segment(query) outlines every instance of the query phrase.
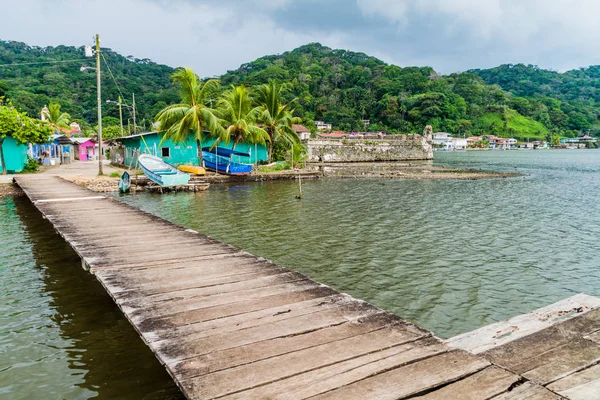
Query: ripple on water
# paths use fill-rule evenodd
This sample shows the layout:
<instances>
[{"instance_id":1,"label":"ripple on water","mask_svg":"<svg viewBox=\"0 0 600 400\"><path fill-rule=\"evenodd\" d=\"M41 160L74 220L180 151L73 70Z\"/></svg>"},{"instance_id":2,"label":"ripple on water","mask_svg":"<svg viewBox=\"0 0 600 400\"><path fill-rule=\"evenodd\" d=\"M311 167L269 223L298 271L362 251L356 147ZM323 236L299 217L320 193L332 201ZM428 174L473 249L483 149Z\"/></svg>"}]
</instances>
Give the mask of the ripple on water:
<instances>
[{"instance_id":1,"label":"ripple on water","mask_svg":"<svg viewBox=\"0 0 600 400\"><path fill-rule=\"evenodd\" d=\"M331 179L303 182L303 200L293 199L298 187L292 181L233 186L213 186L207 192L164 196L144 194L122 197L126 201L163 217L307 274L317 280L403 316L445 338L554 302L578 292L600 295L600 257L594 250L600 238L599 187L600 151L516 151L512 152L469 152L436 154L436 162L447 165L523 172L527 176L511 179L468 181L426 181Z\"/></svg>"}]
</instances>

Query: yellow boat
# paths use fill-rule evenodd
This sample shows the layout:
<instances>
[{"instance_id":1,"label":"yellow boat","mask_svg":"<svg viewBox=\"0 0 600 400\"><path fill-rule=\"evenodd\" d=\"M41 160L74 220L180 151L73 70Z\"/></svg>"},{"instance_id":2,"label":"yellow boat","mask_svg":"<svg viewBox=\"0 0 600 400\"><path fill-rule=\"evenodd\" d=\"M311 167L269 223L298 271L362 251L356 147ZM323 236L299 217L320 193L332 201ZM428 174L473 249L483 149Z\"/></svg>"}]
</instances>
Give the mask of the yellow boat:
<instances>
[{"instance_id":1,"label":"yellow boat","mask_svg":"<svg viewBox=\"0 0 600 400\"><path fill-rule=\"evenodd\" d=\"M206 170L202 167L201 166L197 166L181 165L182 166L178 166L178 169L183 172L196 175L204 175L206 174Z\"/></svg>"}]
</instances>

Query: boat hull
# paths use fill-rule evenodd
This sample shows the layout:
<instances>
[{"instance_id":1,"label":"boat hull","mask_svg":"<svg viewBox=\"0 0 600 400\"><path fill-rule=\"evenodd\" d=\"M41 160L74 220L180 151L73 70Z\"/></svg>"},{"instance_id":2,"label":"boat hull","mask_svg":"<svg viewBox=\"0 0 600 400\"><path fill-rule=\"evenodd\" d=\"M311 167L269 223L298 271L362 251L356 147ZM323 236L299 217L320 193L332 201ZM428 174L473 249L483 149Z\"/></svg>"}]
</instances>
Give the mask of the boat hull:
<instances>
[{"instance_id":1,"label":"boat hull","mask_svg":"<svg viewBox=\"0 0 600 400\"><path fill-rule=\"evenodd\" d=\"M130 188L130 176L129 174L126 170L122 175L119 182L119 191L123 193L129 192Z\"/></svg>"},{"instance_id":2,"label":"boat hull","mask_svg":"<svg viewBox=\"0 0 600 400\"><path fill-rule=\"evenodd\" d=\"M222 174L229 175L246 175L250 174L253 168L253 164L245 164L233 162L227 158L223 157L207 152L203 152L203 160L205 168Z\"/></svg>"},{"instance_id":3,"label":"boat hull","mask_svg":"<svg viewBox=\"0 0 600 400\"><path fill-rule=\"evenodd\" d=\"M205 175L206 173L206 169L200 166L196 166L182 165L177 167L180 171L195 175Z\"/></svg>"},{"instance_id":4,"label":"boat hull","mask_svg":"<svg viewBox=\"0 0 600 400\"><path fill-rule=\"evenodd\" d=\"M190 179L190 175L179 170L175 167L165 162L161 158L146 154L141 154L138 158L139 164L143 172L150 180L163 187L169 187L187 185Z\"/></svg>"}]
</instances>

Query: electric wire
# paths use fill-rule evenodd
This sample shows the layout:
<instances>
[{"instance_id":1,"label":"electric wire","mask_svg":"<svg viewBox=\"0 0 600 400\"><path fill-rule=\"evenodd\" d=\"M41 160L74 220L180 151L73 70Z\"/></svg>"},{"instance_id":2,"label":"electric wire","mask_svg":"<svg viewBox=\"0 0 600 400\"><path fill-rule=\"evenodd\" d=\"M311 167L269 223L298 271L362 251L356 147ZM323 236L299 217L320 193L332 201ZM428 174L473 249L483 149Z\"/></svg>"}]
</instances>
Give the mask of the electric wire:
<instances>
[{"instance_id":1,"label":"electric wire","mask_svg":"<svg viewBox=\"0 0 600 400\"><path fill-rule=\"evenodd\" d=\"M114 82L121 97L121 103L125 106L129 113L132 118L134 116L133 115L132 111L124 100L125 98L122 91L121 90L120 86L116 80L108 63L102 52L100 52L100 54L102 58L113 81Z\"/></svg>"}]
</instances>

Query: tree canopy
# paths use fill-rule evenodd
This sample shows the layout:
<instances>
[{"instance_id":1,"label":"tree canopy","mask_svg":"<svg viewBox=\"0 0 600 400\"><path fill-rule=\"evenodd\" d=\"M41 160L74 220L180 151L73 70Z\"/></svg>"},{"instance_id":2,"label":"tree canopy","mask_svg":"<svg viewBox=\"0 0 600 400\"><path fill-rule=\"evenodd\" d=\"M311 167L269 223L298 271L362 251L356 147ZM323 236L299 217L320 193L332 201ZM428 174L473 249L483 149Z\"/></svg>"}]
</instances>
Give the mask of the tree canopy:
<instances>
[{"instance_id":1,"label":"tree canopy","mask_svg":"<svg viewBox=\"0 0 600 400\"><path fill-rule=\"evenodd\" d=\"M18 111L14 106L0 98L0 160L2 164L2 173L6 175L6 165L4 160L3 145L6 138L10 137L22 144L33 143L41 143L46 142L53 131L49 124L43 121L35 119L29 117L23 112Z\"/></svg>"},{"instance_id":2,"label":"tree canopy","mask_svg":"<svg viewBox=\"0 0 600 400\"><path fill-rule=\"evenodd\" d=\"M391 133L421 133L425 124L431 124L435 130L461 135L494 134L522 139L544 138L549 135L575 136L583 132L600 135L600 66L559 73L525 65L506 65L486 70L476 70L442 76L429 67L403 67L391 65L363 53L331 49L314 42L282 54L265 56L226 73L219 78L222 88L241 85L255 89L270 82L286 85L286 90L280 93L281 104L287 104L294 100L294 116L301 118L307 126L314 127L313 120L322 120L332 124L335 129L350 131L381 130ZM16 106L34 118L45 104L56 103L85 129L96 125L95 78L88 72L79 71L81 61L36 65L24 65L0 68L0 92L11 98ZM169 82L175 69L146 60L123 56L103 47L106 68L102 78L104 99L128 98L135 93L139 121L149 122L168 105L182 102L181 92ZM76 60L81 58L84 49L65 46L39 48L16 42L0 41L0 64ZM118 106L106 105L103 109L105 117L118 118ZM124 125L130 117L130 109L126 107Z\"/></svg>"}]
</instances>

